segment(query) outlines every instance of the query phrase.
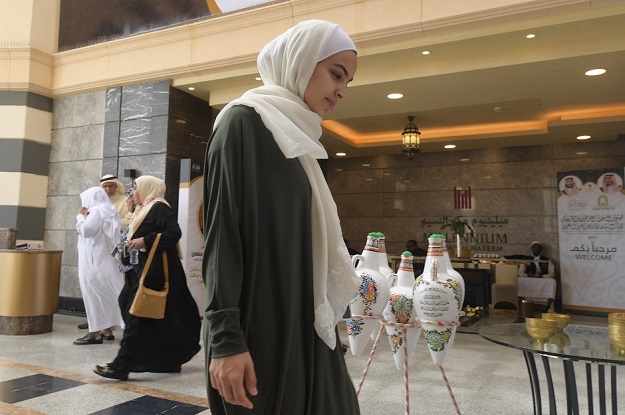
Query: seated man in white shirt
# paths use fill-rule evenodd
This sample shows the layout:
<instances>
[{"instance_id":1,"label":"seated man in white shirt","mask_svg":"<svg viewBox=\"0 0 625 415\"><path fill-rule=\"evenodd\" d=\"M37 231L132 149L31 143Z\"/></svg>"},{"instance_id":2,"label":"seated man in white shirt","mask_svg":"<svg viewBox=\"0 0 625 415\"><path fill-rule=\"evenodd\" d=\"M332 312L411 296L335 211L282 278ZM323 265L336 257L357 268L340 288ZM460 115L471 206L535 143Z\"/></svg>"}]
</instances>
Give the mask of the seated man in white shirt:
<instances>
[{"instance_id":1,"label":"seated man in white shirt","mask_svg":"<svg viewBox=\"0 0 625 415\"><path fill-rule=\"evenodd\" d=\"M543 248L541 243L535 240L531 245L533 262L529 262L525 264L520 264L518 271L518 277L529 277L555 278L555 267L552 261L547 257L541 255Z\"/></svg>"}]
</instances>

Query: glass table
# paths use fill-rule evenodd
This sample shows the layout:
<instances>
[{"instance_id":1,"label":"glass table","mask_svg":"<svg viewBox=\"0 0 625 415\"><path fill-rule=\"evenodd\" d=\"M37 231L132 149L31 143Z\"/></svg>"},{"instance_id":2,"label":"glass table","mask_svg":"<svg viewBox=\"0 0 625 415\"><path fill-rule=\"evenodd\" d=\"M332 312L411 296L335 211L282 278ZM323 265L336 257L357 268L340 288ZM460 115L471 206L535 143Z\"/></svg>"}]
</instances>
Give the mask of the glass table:
<instances>
[{"instance_id":1,"label":"glass table","mask_svg":"<svg viewBox=\"0 0 625 415\"><path fill-rule=\"evenodd\" d=\"M549 403L549 413L555 415L557 412L553 378L549 358L556 358L562 361L566 393L567 414L579 414L579 405L574 362L585 363L588 406L588 414L594 414L592 367L597 366L598 397L600 414L607 414L606 389L606 367L610 372L610 390L612 414L617 414L617 367L625 364L625 354L620 354L611 347L607 334L607 328L590 326L570 325L546 342L537 342L527 333L524 322L513 324L497 324L484 327L479 332L480 336L491 342L520 350L525 358L531 385L535 415L542 415L541 391L535 356L539 356L543 363Z\"/></svg>"}]
</instances>

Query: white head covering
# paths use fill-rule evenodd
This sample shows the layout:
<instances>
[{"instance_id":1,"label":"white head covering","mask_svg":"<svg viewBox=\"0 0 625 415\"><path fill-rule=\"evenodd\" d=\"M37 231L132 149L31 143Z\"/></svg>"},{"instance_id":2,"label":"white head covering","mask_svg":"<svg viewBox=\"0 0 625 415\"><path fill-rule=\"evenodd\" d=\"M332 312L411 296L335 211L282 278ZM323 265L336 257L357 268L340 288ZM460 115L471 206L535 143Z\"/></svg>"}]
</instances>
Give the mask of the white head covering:
<instances>
[{"instance_id":1,"label":"white head covering","mask_svg":"<svg viewBox=\"0 0 625 415\"><path fill-rule=\"evenodd\" d=\"M87 208L87 212L90 213L95 211L99 212L103 222L103 231L111 240L114 246L118 242L120 231L120 219L117 209L111 204L105 191L100 187L93 187L86 190L80 194L81 202L82 206Z\"/></svg>"},{"instance_id":2,"label":"white head covering","mask_svg":"<svg viewBox=\"0 0 625 415\"><path fill-rule=\"evenodd\" d=\"M257 63L264 86L248 91L225 107L215 120L215 129L224 115L233 105L243 105L251 107L260 115L264 124L272 133L277 144L287 158L298 158L309 180L312 192L312 222L315 329L320 338L333 350L336 344L335 326L342 317L347 306L356 293L360 281L355 272L343 239L335 203L316 159L329 157L319 141L321 134L321 117L310 109L304 101L304 93L317 63L336 53L346 50L356 50L355 43L335 24L319 20L310 20L299 23L267 44L259 54Z\"/></svg>"},{"instance_id":3,"label":"white head covering","mask_svg":"<svg viewBox=\"0 0 625 415\"><path fill-rule=\"evenodd\" d=\"M141 176L135 179L136 191L138 194L141 205L138 205L130 222L128 236L126 237L130 240L135 232L139 227L147 215L149 211L156 202L160 202L164 203L168 206L170 206L168 202L164 199L164 194L166 190L166 186L164 181L155 177L145 175L147 176Z\"/></svg>"}]
</instances>

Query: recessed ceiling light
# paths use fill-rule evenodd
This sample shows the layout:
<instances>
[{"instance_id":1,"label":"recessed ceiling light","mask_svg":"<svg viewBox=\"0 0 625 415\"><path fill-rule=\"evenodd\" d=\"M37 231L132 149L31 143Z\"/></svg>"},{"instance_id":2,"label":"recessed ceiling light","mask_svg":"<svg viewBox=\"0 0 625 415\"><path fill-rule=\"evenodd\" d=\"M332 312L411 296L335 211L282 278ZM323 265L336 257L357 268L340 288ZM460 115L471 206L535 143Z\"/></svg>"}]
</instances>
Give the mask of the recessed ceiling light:
<instances>
[{"instance_id":1,"label":"recessed ceiling light","mask_svg":"<svg viewBox=\"0 0 625 415\"><path fill-rule=\"evenodd\" d=\"M383 175L385 176L389 176L392 174L388 172L384 172Z\"/></svg>"},{"instance_id":2,"label":"recessed ceiling light","mask_svg":"<svg viewBox=\"0 0 625 415\"><path fill-rule=\"evenodd\" d=\"M494 111L498 113L503 111L503 107L499 106L497 106L493 108Z\"/></svg>"},{"instance_id":3,"label":"recessed ceiling light","mask_svg":"<svg viewBox=\"0 0 625 415\"><path fill-rule=\"evenodd\" d=\"M370 167L370 164L366 163L364 163L363 162L362 167Z\"/></svg>"},{"instance_id":4,"label":"recessed ceiling light","mask_svg":"<svg viewBox=\"0 0 625 415\"><path fill-rule=\"evenodd\" d=\"M387 98L392 99L399 99L403 98L403 94L399 93L392 93L387 95Z\"/></svg>"},{"instance_id":5,"label":"recessed ceiling light","mask_svg":"<svg viewBox=\"0 0 625 415\"><path fill-rule=\"evenodd\" d=\"M484 176L485 179L490 179L493 177L491 176Z\"/></svg>"},{"instance_id":6,"label":"recessed ceiling light","mask_svg":"<svg viewBox=\"0 0 625 415\"><path fill-rule=\"evenodd\" d=\"M410 180L403 180L403 183L410 183Z\"/></svg>"},{"instance_id":7,"label":"recessed ceiling light","mask_svg":"<svg viewBox=\"0 0 625 415\"><path fill-rule=\"evenodd\" d=\"M593 69L585 72L585 75L590 76L594 76L601 75L606 73L606 70L604 69Z\"/></svg>"},{"instance_id":8,"label":"recessed ceiling light","mask_svg":"<svg viewBox=\"0 0 625 415\"><path fill-rule=\"evenodd\" d=\"M346 156L346 153L342 152L339 152L337 153L336 154L337 157L342 157Z\"/></svg>"},{"instance_id":9,"label":"recessed ceiling light","mask_svg":"<svg viewBox=\"0 0 625 415\"><path fill-rule=\"evenodd\" d=\"M371 178L366 178L365 181L373 181L373 179Z\"/></svg>"},{"instance_id":10,"label":"recessed ceiling light","mask_svg":"<svg viewBox=\"0 0 625 415\"><path fill-rule=\"evenodd\" d=\"M444 148L449 149L457 148L456 147L456 145L450 144L449 145L445 145Z\"/></svg>"},{"instance_id":11,"label":"recessed ceiling light","mask_svg":"<svg viewBox=\"0 0 625 415\"><path fill-rule=\"evenodd\" d=\"M423 53L421 54L426 55L428 55L432 52L428 50L425 50L421 52Z\"/></svg>"},{"instance_id":12,"label":"recessed ceiling light","mask_svg":"<svg viewBox=\"0 0 625 415\"><path fill-rule=\"evenodd\" d=\"M335 170L335 171L340 172L344 171L343 170L342 168L338 168L336 169Z\"/></svg>"},{"instance_id":13,"label":"recessed ceiling light","mask_svg":"<svg viewBox=\"0 0 625 415\"><path fill-rule=\"evenodd\" d=\"M531 39L536 37L536 35L532 33L527 35L526 34L526 38Z\"/></svg>"},{"instance_id":14,"label":"recessed ceiling light","mask_svg":"<svg viewBox=\"0 0 625 415\"><path fill-rule=\"evenodd\" d=\"M577 140L586 140L591 138L591 136L589 135L581 135L577 137Z\"/></svg>"},{"instance_id":15,"label":"recessed ceiling light","mask_svg":"<svg viewBox=\"0 0 625 415\"><path fill-rule=\"evenodd\" d=\"M189 88L187 89L192 91L196 89L193 87L187 87Z\"/></svg>"},{"instance_id":16,"label":"recessed ceiling light","mask_svg":"<svg viewBox=\"0 0 625 415\"><path fill-rule=\"evenodd\" d=\"M576 155L585 155L589 153L585 151L579 151L581 152L576 152Z\"/></svg>"},{"instance_id":17,"label":"recessed ceiling light","mask_svg":"<svg viewBox=\"0 0 625 415\"><path fill-rule=\"evenodd\" d=\"M263 79L259 76L254 78L256 79L254 80L260 81Z\"/></svg>"},{"instance_id":18,"label":"recessed ceiling light","mask_svg":"<svg viewBox=\"0 0 625 415\"><path fill-rule=\"evenodd\" d=\"M459 159L460 162L464 162L469 161L469 158L463 158Z\"/></svg>"}]
</instances>

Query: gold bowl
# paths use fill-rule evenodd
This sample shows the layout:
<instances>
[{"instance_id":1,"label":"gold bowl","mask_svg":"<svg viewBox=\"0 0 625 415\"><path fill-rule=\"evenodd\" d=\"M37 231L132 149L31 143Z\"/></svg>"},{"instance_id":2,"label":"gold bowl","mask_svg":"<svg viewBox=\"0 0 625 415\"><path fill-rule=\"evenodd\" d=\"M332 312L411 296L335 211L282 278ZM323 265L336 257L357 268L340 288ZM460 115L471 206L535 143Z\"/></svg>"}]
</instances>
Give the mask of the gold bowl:
<instances>
[{"instance_id":1,"label":"gold bowl","mask_svg":"<svg viewBox=\"0 0 625 415\"><path fill-rule=\"evenodd\" d=\"M608 324L608 338L613 347L616 349L619 354L625 354L625 313L611 313L607 316L609 317Z\"/></svg>"},{"instance_id":2,"label":"gold bowl","mask_svg":"<svg viewBox=\"0 0 625 415\"><path fill-rule=\"evenodd\" d=\"M542 319L547 320L551 320L556 322L558 331L562 331L569 323L570 319L570 316L566 314L550 313L543 313L542 315Z\"/></svg>"},{"instance_id":3,"label":"gold bowl","mask_svg":"<svg viewBox=\"0 0 625 415\"><path fill-rule=\"evenodd\" d=\"M536 340L540 342L546 341L552 337L556 334L558 330L557 326L557 322L553 320L547 320L539 318L526 318L526 329L529 335Z\"/></svg>"},{"instance_id":4,"label":"gold bowl","mask_svg":"<svg viewBox=\"0 0 625 415\"><path fill-rule=\"evenodd\" d=\"M625 326L625 313L609 313L608 316L608 325L614 325Z\"/></svg>"}]
</instances>

